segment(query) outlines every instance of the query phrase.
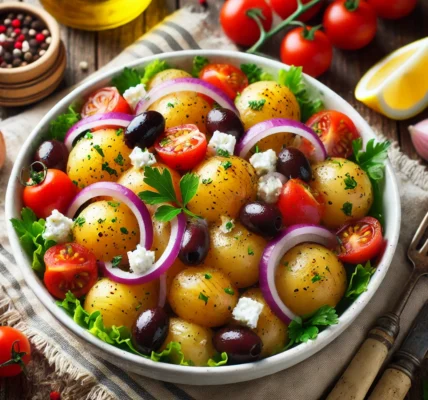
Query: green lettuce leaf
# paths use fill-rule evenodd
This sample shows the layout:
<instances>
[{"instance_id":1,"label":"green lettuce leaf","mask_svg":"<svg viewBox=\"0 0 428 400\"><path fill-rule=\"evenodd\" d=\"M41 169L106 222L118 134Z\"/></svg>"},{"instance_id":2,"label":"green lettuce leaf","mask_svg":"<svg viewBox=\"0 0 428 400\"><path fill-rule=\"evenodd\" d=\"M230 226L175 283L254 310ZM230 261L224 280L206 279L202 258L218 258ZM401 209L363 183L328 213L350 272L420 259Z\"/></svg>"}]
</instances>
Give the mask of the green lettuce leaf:
<instances>
[{"instance_id":1,"label":"green lettuce leaf","mask_svg":"<svg viewBox=\"0 0 428 400\"><path fill-rule=\"evenodd\" d=\"M168 69L172 69L170 65L166 63L166 61L155 60L149 64L145 67L143 77L142 75L141 82L142 84L146 84L158 73Z\"/></svg>"},{"instance_id":2,"label":"green lettuce leaf","mask_svg":"<svg viewBox=\"0 0 428 400\"><path fill-rule=\"evenodd\" d=\"M54 120L50 122L48 133L49 138L54 139L61 141L64 141L67 132L74 124L78 122L81 118L80 114L74 110L73 106L69 106L68 112L64 113L60 115Z\"/></svg>"},{"instance_id":3,"label":"green lettuce leaf","mask_svg":"<svg viewBox=\"0 0 428 400\"><path fill-rule=\"evenodd\" d=\"M133 68L129 68L125 67L120 75L117 76L112 79L112 84L117 88L121 95L128 89L136 86L141 83L142 76L137 70Z\"/></svg>"},{"instance_id":4,"label":"green lettuce leaf","mask_svg":"<svg viewBox=\"0 0 428 400\"><path fill-rule=\"evenodd\" d=\"M266 72L255 64L241 64L240 68L242 72L246 75L250 84L260 81L273 81L274 79L272 75Z\"/></svg>"},{"instance_id":5,"label":"green lettuce leaf","mask_svg":"<svg viewBox=\"0 0 428 400\"><path fill-rule=\"evenodd\" d=\"M209 60L207 58L200 56L195 56L193 60L192 75L193 77L198 78L199 78L199 74L202 69L207 65L209 64Z\"/></svg>"},{"instance_id":6,"label":"green lettuce leaf","mask_svg":"<svg viewBox=\"0 0 428 400\"><path fill-rule=\"evenodd\" d=\"M226 365L228 361L228 356L226 352L221 352L223 353L217 353L213 358L209 359L207 365L211 367L215 367L219 366Z\"/></svg>"},{"instance_id":7,"label":"green lettuce leaf","mask_svg":"<svg viewBox=\"0 0 428 400\"><path fill-rule=\"evenodd\" d=\"M363 292L367 291L368 285L370 281L372 276L376 270L376 269L372 267L370 261L368 261L365 266L358 264L355 269L350 279L348 287L345 296L346 297L352 300L354 300L360 296Z\"/></svg>"}]
</instances>

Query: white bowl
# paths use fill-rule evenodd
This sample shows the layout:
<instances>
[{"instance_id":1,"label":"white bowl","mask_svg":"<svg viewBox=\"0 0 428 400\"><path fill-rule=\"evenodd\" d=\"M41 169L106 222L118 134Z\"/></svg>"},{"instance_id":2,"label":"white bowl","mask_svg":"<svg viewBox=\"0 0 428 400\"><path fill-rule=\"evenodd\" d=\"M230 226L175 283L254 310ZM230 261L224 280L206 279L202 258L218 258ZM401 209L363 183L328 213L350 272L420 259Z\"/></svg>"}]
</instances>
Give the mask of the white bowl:
<instances>
[{"instance_id":1,"label":"white bowl","mask_svg":"<svg viewBox=\"0 0 428 400\"><path fill-rule=\"evenodd\" d=\"M363 310L378 288L386 275L394 254L399 235L401 215L399 193L395 177L389 162L386 167L384 206L386 225L384 234L387 241L387 246L376 272L373 276L367 292L361 295L340 318L339 324L328 328L320 334L316 340L298 346L287 351L253 363L215 368L203 367L187 367L153 362L104 343L79 326L61 309L56 305L54 300L32 269L28 258L21 248L18 238L11 224L8 222L8 232L14 255L27 283L47 309L64 325L81 339L86 347L117 366L148 377L169 382L196 385L211 385L235 383L255 379L286 369L312 356L331 342L347 328ZM49 121L65 111L70 104L77 102L97 88L108 85L112 77L121 72L125 65L86 82L69 94L49 112L45 116L32 132L24 144L16 160L8 186L6 197L6 219L19 218L22 205L22 187L18 182L17 177L23 166L28 166L36 146L40 143L47 129ZM172 65L189 70L194 56L199 55L204 56L215 62L224 62L239 65L243 63L253 63L274 74L287 66L279 62L243 53L213 50L205 51L186 51L161 54L135 61L126 66L133 67L143 66L156 59L166 60ZM352 119L362 136L365 143L376 136L371 128L352 106L331 90L318 81L308 76L306 78L312 90L319 92L327 108L338 110L346 114Z\"/></svg>"}]
</instances>

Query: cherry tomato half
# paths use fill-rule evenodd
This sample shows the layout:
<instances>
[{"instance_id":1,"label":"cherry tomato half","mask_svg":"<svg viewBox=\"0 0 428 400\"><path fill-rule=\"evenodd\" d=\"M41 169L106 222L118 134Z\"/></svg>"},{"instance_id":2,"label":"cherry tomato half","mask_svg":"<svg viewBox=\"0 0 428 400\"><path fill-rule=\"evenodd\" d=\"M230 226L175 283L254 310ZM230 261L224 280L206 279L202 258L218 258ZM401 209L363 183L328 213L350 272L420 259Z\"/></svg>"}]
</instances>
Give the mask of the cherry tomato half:
<instances>
[{"instance_id":1,"label":"cherry tomato half","mask_svg":"<svg viewBox=\"0 0 428 400\"><path fill-rule=\"evenodd\" d=\"M23 333L16 329L8 326L0 326L0 372L0 377L10 377L18 375L22 372L22 365L20 361L26 366L31 361L31 347L28 338ZM16 358L16 362L11 362L11 358ZM8 364L4 366L1 366L6 363Z\"/></svg>"},{"instance_id":2,"label":"cherry tomato half","mask_svg":"<svg viewBox=\"0 0 428 400\"><path fill-rule=\"evenodd\" d=\"M291 179L284 184L278 202L278 206L283 217L283 221L284 225L288 226L296 224L319 224L323 215L324 207L321 196L315 192L304 182L299 179Z\"/></svg>"},{"instance_id":3,"label":"cherry tomato half","mask_svg":"<svg viewBox=\"0 0 428 400\"><path fill-rule=\"evenodd\" d=\"M270 0L271 5L274 10L281 18L285 20L287 18L297 10L297 0ZM323 1L320 2L301 15L298 19L303 22L307 21L317 14L323 5ZM312 0L301 0L302 4L308 3Z\"/></svg>"},{"instance_id":4,"label":"cherry tomato half","mask_svg":"<svg viewBox=\"0 0 428 400\"><path fill-rule=\"evenodd\" d=\"M77 193L77 189L66 173L56 169L48 169L44 180L40 183L33 186L25 186L23 193L23 199L24 205L32 209L38 218L47 218L55 208L61 213L65 213L70 203Z\"/></svg>"},{"instance_id":5,"label":"cherry tomato half","mask_svg":"<svg viewBox=\"0 0 428 400\"><path fill-rule=\"evenodd\" d=\"M246 75L239 69L234 66L227 64L209 64L200 71L199 78L208 82L225 92L233 101L236 98L237 94L242 92L248 85L248 80Z\"/></svg>"},{"instance_id":6,"label":"cherry tomato half","mask_svg":"<svg viewBox=\"0 0 428 400\"><path fill-rule=\"evenodd\" d=\"M334 46L343 49L353 50L362 48L370 43L375 36L377 28L377 23L376 14L372 6L365 1L351 0L337 0L328 6L324 14L323 23L326 35Z\"/></svg>"},{"instance_id":7,"label":"cherry tomato half","mask_svg":"<svg viewBox=\"0 0 428 400\"><path fill-rule=\"evenodd\" d=\"M222 7L220 14L220 21L225 34L234 42L243 46L250 46L256 43L260 36L260 30L255 20L249 17L246 12L252 9L257 9L261 11L264 18L259 17L266 32L271 29L273 16L271 8L268 5L265 0L227 0Z\"/></svg>"},{"instance_id":8,"label":"cherry tomato half","mask_svg":"<svg viewBox=\"0 0 428 400\"><path fill-rule=\"evenodd\" d=\"M377 256L382 249L383 245L383 240L381 224L378 220L372 217L365 217L355 222L351 223L341 228L337 234L339 240L338 253L338 258L342 261L347 263L356 264L364 263Z\"/></svg>"},{"instance_id":9,"label":"cherry tomato half","mask_svg":"<svg viewBox=\"0 0 428 400\"><path fill-rule=\"evenodd\" d=\"M86 102L83 107L81 113L82 119L96 114L111 112L120 112L125 113L132 114L132 110L126 100L123 98L115 87L107 87L100 89L91 95Z\"/></svg>"},{"instance_id":10,"label":"cherry tomato half","mask_svg":"<svg viewBox=\"0 0 428 400\"><path fill-rule=\"evenodd\" d=\"M197 126L192 124L187 124L168 129L167 131L156 140L154 147L162 161L171 168L182 171L191 169L201 162L205 157L207 149L207 142L206 137L203 133L199 131Z\"/></svg>"},{"instance_id":11,"label":"cherry tomato half","mask_svg":"<svg viewBox=\"0 0 428 400\"><path fill-rule=\"evenodd\" d=\"M44 256L44 260L46 267L44 278L44 282L48 291L55 297L59 299L64 299L67 292L70 291L78 298L86 294L97 281L98 275L96 260L95 255L85 247L76 243L68 243L53 246L47 250Z\"/></svg>"},{"instance_id":12,"label":"cherry tomato half","mask_svg":"<svg viewBox=\"0 0 428 400\"><path fill-rule=\"evenodd\" d=\"M320 30L315 31L308 27L298 27L288 32L283 39L281 46L281 58L282 62L289 65L302 66L304 72L314 77L321 75L330 67L333 55L333 50L330 42L326 35Z\"/></svg>"},{"instance_id":13,"label":"cherry tomato half","mask_svg":"<svg viewBox=\"0 0 428 400\"><path fill-rule=\"evenodd\" d=\"M306 125L313 129L318 134L326 149L328 156L333 157L338 157L347 158L351 156L353 152L352 145L352 141L359 138L360 136L352 120L344 114L340 112L332 110L324 110L313 115L306 123Z\"/></svg>"},{"instance_id":14,"label":"cherry tomato half","mask_svg":"<svg viewBox=\"0 0 428 400\"><path fill-rule=\"evenodd\" d=\"M417 0L366 0L374 9L377 15L382 18L389 19L398 19L408 15L414 10L417 4Z\"/></svg>"}]
</instances>

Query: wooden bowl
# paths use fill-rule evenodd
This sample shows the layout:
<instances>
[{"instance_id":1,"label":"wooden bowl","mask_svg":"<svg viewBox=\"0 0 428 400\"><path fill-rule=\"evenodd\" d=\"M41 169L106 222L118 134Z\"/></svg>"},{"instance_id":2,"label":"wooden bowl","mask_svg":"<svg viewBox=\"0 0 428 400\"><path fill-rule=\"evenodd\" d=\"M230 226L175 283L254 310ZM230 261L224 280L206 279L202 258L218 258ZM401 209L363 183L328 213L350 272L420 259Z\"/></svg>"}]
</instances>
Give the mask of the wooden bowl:
<instances>
[{"instance_id":1,"label":"wooden bowl","mask_svg":"<svg viewBox=\"0 0 428 400\"><path fill-rule=\"evenodd\" d=\"M0 69L0 106L21 106L36 102L47 96L54 91L61 81L65 71L66 63L66 54L64 46L60 39L60 31L58 23L47 12L40 8L24 3L5 3L0 5L0 14L11 12L19 12L31 14L35 16L45 23L51 34L52 40L45 54L35 61L25 66L21 67L7 69L3 68Z\"/></svg>"}]
</instances>

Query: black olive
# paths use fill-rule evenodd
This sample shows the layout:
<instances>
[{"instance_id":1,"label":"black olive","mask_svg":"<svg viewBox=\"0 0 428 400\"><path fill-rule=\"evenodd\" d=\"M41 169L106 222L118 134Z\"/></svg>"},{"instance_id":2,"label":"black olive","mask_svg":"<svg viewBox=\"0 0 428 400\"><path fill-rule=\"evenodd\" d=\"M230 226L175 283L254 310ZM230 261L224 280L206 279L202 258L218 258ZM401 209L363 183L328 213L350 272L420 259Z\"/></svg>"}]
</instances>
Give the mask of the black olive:
<instances>
[{"instance_id":1,"label":"black olive","mask_svg":"<svg viewBox=\"0 0 428 400\"><path fill-rule=\"evenodd\" d=\"M67 162L69 153L67 148L64 143L57 140L49 140L42 143L37 150L34 156L34 161L38 161L43 163L48 169L58 169L64 171L66 171ZM41 171L42 169L41 165L35 163L34 168L36 170Z\"/></svg>"},{"instance_id":2,"label":"black olive","mask_svg":"<svg viewBox=\"0 0 428 400\"><path fill-rule=\"evenodd\" d=\"M239 217L241 222L248 230L265 237L272 237L277 235L280 231L282 227L282 217L281 213L276 205L259 202L249 202L241 208Z\"/></svg>"},{"instance_id":3,"label":"black olive","mask_svg":"<svg viewBox=\"0 0 428 400\"><path fill-rule=\"evenodd\" d=\"M208 112L206 123L207 133L213 135L216 130L221 131L220 132L232 135L237 139L237 141L241 138L245 131L242 123L238 116L232 111L227 109L221 108L215 108Z\"/></svg>"},{"instance_id":4,"label":"black olive","mask_svg":"<svg viewBox=\"0 0 428 400\"><path fill-rule=\"evenodd\" d=\"M158 111L145 111L134 118L128 126L124 136L126 145L130 148L133 148L137 146L143 149L153 146L156 140L165 130L165 119Z\"/></svg>"},{"instance_id":5,"label":"black olive","mask_svg":"<svg viewBox=\"0 0 428 400\"><path fill-rule=\"evenodd\" d=\"M181 245L181 248L179 253L179 257L182 262L187 265L196 265L201 264L206 257L209 249L210 241L208 226L206 220L199 218L195 218L188 221Z\"/></svg>"},{"instance_id":6,"label":"black olive","mask_svg":"<svg viewBox=\"0 0 428 400\"><path fill-rule=\"evenodd\" d=\"M277 167L277 171L285 176L289 179L297 178L302 180L306 182L310 181L312 177L312 171L311 166L308 160L302 152L296 148L290 147L283 149L278 155Z\"/></svg>"}]
</instances>

